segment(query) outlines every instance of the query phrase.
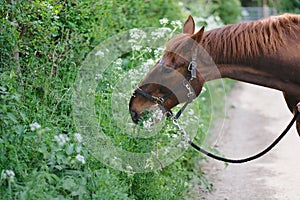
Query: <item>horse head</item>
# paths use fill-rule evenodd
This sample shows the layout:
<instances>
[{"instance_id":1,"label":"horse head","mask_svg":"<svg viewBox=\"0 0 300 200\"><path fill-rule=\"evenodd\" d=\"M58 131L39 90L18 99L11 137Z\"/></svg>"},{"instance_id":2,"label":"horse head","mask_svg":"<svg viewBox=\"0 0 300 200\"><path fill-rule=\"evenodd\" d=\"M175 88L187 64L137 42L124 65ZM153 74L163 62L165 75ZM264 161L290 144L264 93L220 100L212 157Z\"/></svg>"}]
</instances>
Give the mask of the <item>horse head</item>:
<instances>
[{"instance_id":1,"label":"horse head","mask_svg":"<svg viewBox=\"0 0 300 200\"><path fill-rule=\"evenodd\" d=\"M133 121L137 123L142 116L144 111L151 110L152 107L158 104L163 108L163 112L169 112L174 107L179 104L190 100L192 94L194 98L200 94L204 81L195 65L199 62L198 52L199 44L202 38L204 30L204 26L196 33L194 33L195 28L195 24L192 16L189 16L183 27L183 32L177 35L167 42L165 50L160 60L155 65L141 82L130 99L129 110Z\"/></svg>"}]
</instances>

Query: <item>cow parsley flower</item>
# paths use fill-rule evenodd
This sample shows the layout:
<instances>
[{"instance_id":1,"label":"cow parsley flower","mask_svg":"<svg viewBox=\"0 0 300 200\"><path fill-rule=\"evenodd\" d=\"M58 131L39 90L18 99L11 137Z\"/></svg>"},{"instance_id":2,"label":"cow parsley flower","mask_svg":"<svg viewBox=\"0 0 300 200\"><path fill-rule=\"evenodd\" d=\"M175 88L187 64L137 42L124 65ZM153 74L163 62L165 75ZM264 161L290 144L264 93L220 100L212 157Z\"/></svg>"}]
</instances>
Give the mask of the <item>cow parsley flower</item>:
<instances>
[{"instance_id":1,"label":"cow parsley flower","mask_svg":"<svg viewBox=\"0 0 300 200\"><path fill-rule=\"evenodd\" d=\"M192 116L193 114L194 116L194 112L195 113L193 109L189 109L191 110L187 113Z\"/></svg>"},{"instance_id":2,"label":"cow parsley flower","mask_svg":"<svg viewBox=\"0 0 300 200\"><path fill-rule=\"evenodd\" d=\"M146 38L146 33L143 31L139 29L135 28L133 29L131 29L130 32L130 37L135 40L142 39Z\"/></svg>"},{"instance_id":3,"label":"cow parsley flower","mask_svg":"<svg viewBox=\"0 0 300 200\"><path fill-rule=\"evenodd\" d=\"M128 43L133 43L133 44L137 43L137 41L133 39L128 40Z\"/></svg>"},{"instance_id":4,"label":"cow parsley flower","mask_svg":"<svg viewBox=\"0 0 300 200\"><path fill-rule=\"evenodd\" d=\"M55 135L54 138L60 146L62 146L67 142L71 140L67 137L67 136L63 134L58 134L60 135Z\"/></svg>"},{"instance_id":5,"label":"cow parsley flower","mask_svg":"<svg viewBox=\"0 0 300 200\"><path fill-rule=\"evenodd\" d=\"M35 122L29 125L31 130L31 131L35 131L36 129L40 129L41 127L41 125L39 123Z\"/></svg>"},{"instance_id":6,"label":"cow parsley flower","mask_svg":"<svg viewBox=\"0 0 300 200\"><path fill-rule=\"evenodd\" d=\"M174 20L176 21L172 21L171 24L174 28L180 28L178 29L182 28L182 22L178 20Z\"/></svg>"},{"instance_id":7,"label":"cow parsley flower","mask_svg":"<svg viewBox=\"0 0 300 200\"><path fill-rule=\"evenodd\" d=\"M102 74L95 74L95 80L100 80L102 78Z\"/></svg>"},{"instance_id":8,"label":"cow parsley flower","mask_svg":"<svg viewBox=\"0 0 300 200\"><path fill-rule=\"evenodd\" d=\"M141 66L143 70L144 71L142 72L147 71L152 67L153 67L153 66L155 63L153 59L149 59L145 62L141 64L143 65Z\"/></svg>"},{"instance_id":9,"label":"cow parsley flower","mask_svg":"<svg viewBox=\"0 0 300 200\"><path fill-rule=\"evenodd\" d=\"M134 51L138 51L142 49L142 46L140 45L132 45L132 50Z\"/></svg>"},{"instance_id":10,"label":"cow parsley flower","mask_svg":"<svg viewBox=\"0 0 300 200\"><path fill-rule=\"evenodd\" d=\"M163 18L159 20L160 24L162 25L166 25L169 21L167 18Z\"/></svg>"},{"instance_id":11,"label":"cow parsley flower","mask_svg":"<svg viewBox=\"0 0 300 200\"><path fill-rule=\"evenodd\" d=\"M143 121L143 125L146 129L150 129L153 124L153 122L151 118L145 121Z\"/></svg>"},{"instance_id":12,"label":"cow parsley flower","mask_svg":"<svg viewBox=\"0 0 300 200\"><path fill-rule=\"evenodd\" d=\"M162 111L163 110L157 110L159 111L155 112L154 119L158 121L162 121L160 120L162 119L164 115Z\"/></svg>"},{"instance_id":13,"label":"cow parsley flower","mask_svg":"<svg viewBox=\"0 0 300 200\"><path fill-rule=\"evenodd\" d=\"M1 174L1 179L2 179L6 180L5 179L13 180L15 176L15 174L13 170L3 170Z\"/></svg>"},{"instance_id":14,"label":"cow parsley flower","mask_svg":"<svg viewBox=\"0 0 300 200\"><path fill-rule=\"evenodd\" d=\"M121 60L123 59L119 58L118 59L114 61L114 64L118 66L121 66L123 61Z\"/></svg>"},{"instance_id":15,"label":"cow parsley flower","mask_svg":"<svg viewBox=\"0 0 300 200\"><path fill-rule=\"evenodd\" d=\"M99 56L100 58L104 57L104 52L100 50L96 52L95 56Z\"/></svg>"},{"instance_id":16,"label":"cow parsley flower","mask_svg":"<svg viewBox=\"0 0 300 200\"><path fill-rule=\"evenodd\" d=\"M167 36L167 34L170 34L172 32L170 28L162 27L164 28L159 28L152 32L151 33L152 39L155 40L163 38Z\"/></svg>"},{"instance_id":17,"label":"cow parsley flower","mask_svg":"<svg viewBox=\"0 0 300 200\"><path fill-rule=\"evenodd\" d=\"M160 47L154 50L154 55L156 59L160 58L163 53L165 50L164 48Z\"/></svg>"},{"instance_id":18,"label":"cow parsley flower","mask_svg":"<svg viewBox=\"0 0 300 200\"><path fill-rule=\"evenodd\" d=\"M75 158L80 162L83 164L85 164L86 161L85 160L84 156L83 156L79 154L77 154Z\"/></svg>"}]
</instances>

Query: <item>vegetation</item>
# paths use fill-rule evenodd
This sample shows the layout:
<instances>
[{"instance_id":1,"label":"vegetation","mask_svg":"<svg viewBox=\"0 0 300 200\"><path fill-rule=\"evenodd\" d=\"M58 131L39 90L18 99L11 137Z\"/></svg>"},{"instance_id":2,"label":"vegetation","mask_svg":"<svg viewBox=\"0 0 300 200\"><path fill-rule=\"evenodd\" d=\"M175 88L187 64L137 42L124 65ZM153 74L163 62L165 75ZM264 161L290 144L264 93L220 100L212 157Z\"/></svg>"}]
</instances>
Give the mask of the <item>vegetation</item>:
<instances>
[{"instance_id":1,"label":"vegetation","mask_svg":"<svg viewBox=\"0 0 300 200\"><path fill-rule=\"evenodd\" d=\"M261 6L261 8L264 4L269 6L271 7L275 7L279 13L284 13L286 12L298 14L300 13L300 2L297 0L290 0L286 1L278 0L241 0L242 5L245 6Z\"/></svg>"},{"instance_id":2,"label":"vegetation","mask_svg":"<svg viewBox=\"0 0 300 200\"><path fill-rule=\"evenodd\" d=\"M288 12L293 13L300 14L300 1L298 0L291 0L287 1L276 1L275 7L276 6L280 12Z\"/></svg>"},{"instance_id":3,"label":"vegetation","mask_svg":"<svg viewBox=\"0 0 300 200\"><path fill-rule=\"evenodd\" d=\"M106 39L120 32L134 28L161 26L159 20L166 17L171 21L186 18L182 16L183 9L176 1L166 0L140 1L131 0L127 1L117 0L112 1L80 0L61 1L51 0L11 1L0 1L0 14L1 18L0 35L0 167L0 199L7 199L181 199L193 185L191 179L207 187L211 187L203 177L200 166L201 156L193 150L188 150L181 158L163 169L146 173L134 173L119 171L103 164L91 154L83 143L84 136L76 130L72 114L72 105L73 85L78 71L84 59L93 48ZM203 127L199 127L196 139L200 142L211 117L208 109L200 101L193 105L195 109L201 110ZM103 79L98 84L96 96L97 101L96 106L101 109L109 96L113 91L107 87L107 80ZM123 57L123 66L131 66L131 68L121 68L120 71L126 72L143 63L130 54ZM127 137L117 136L115 142L124 139L121 146L133 150L138 150L138 143ZM105 124L109 120L110 112L104 116L98 113L99 123ZM111 72L107 78L112 81L116 81L119 77ZM208 93L204 94L202 101L210 102ZM143 59L153 58L154 54L143 55ZM115 132L107 132L108 135L115 136ZM176 29L169 24L170 28Z\"/></svg>"},{"instance_id":4,"label":"vegetation","mask_svg":"<svg viewBox=\"0 0 300 200\"><path fill-rule=\"evenodd\" d=\"M198 16L200 15L201 17L208 18L214 17L218 19L224 24L231 24L239 22L241 18L241 2L238 0L215 0L211 1L207 0L189 0L186 5L193 15Z\"/></svg>"}]
</instances>

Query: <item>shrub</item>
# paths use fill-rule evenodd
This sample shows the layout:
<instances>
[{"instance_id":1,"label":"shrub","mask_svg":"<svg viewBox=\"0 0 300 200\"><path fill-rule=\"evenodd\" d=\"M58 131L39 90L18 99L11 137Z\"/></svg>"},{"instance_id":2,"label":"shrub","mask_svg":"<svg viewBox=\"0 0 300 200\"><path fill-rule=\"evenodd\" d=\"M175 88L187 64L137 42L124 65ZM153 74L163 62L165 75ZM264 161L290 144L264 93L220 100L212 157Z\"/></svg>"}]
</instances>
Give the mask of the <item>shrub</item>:
<instances>
[{"instance_id":1,"label":"shrub","mask_svg":"<svg viewBox=\"0 0 300 200\"><path fill-rule=\"evenodd\" d=\"M181 9L176 1L167 0L139 1L132 0L128 1L116 0L112 1L80 0L61 1L53 0L34 0L30 1L0 1L0 7L1 25L0 30L0 131L0 195L2 199L119 199L138 199L142 198L157 199L180 199L190 186L189 181L194 173L192 169L199 163L189 160L198 153L188 152L178 161L161 171L144 174L129 174L106 167L89 154L80 140L75 128L71 113L72 88L78 69L88 52L105 39L117 33L136 27L160 26L159 19L166 17L170 20L182 19ZM201 172L197 177L202 180Z\"/></svg>"},{"instance_id":2,"label":"shrub","mask_svg":"<svg viewBox=\"0 0 300 200\"><path fill-rule=\"evenodd\" d=\"M287 12L296 13L300 14L300 2L297 0L292 0L288 1L278 1L276 4L276 6L280 12Z\"/></svg>"},{"instance_id":3,"label":"shrub","mask_svg":"<svg viewBox=\"0 0 300 200\"><path fill-rule=\"evenodd\" d=\"M239 0L211 0L213 1L203 0L200 1L196 0L188 0L186 4L187 9L190 10L193 15L197 17L201 17L208 18L215 17L220 18L223 23L226 24L238 23L241 18L241 4Z\"/></svg>"}]
</instances>

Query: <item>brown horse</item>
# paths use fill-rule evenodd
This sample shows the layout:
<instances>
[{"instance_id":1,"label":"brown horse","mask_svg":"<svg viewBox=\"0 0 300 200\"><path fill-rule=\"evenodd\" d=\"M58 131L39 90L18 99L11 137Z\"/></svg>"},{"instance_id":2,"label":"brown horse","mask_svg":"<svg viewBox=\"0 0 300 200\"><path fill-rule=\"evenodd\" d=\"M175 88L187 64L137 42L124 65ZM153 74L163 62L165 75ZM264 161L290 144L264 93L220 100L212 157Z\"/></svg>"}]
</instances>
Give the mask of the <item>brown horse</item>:
<instances>
[{"instance_id":1,"label":"brown horse","mask_svg":"<svg viewBox=\"0 0 300 200\"><path fill-rule=\"evenodd\" d=\"M221 78L229 78L275 89L282 91L288 107L293 114L297 111L296 105L300 100L300 15L285 14L278 16L274 16L264 19L256 21L231 25L205 32L203 27L195 34L195 24L193 19L190 15L183 27L183 33L176 36L167 43L165 52L160 60L147 75L144 80L140 83L139 88L146 93L154 97L160 97L170 94L167 99L163 102L163 106L168 110L182 102L187 101L186 94L186 88L182 87L174 91L189 72L188 68L190 61L194 59L197 64L196 72L196 76L188 81L197 97L200 93L204 82ZM133 121L136 122L141 118L143 110L147 110L156 103L143 95L135 92L130 101L129 108ZM298 118L296 124L298 133L300 134L300 118ZM207 52L210 56L206 56L203 52Z\"/></svg>"}]
</instances>

